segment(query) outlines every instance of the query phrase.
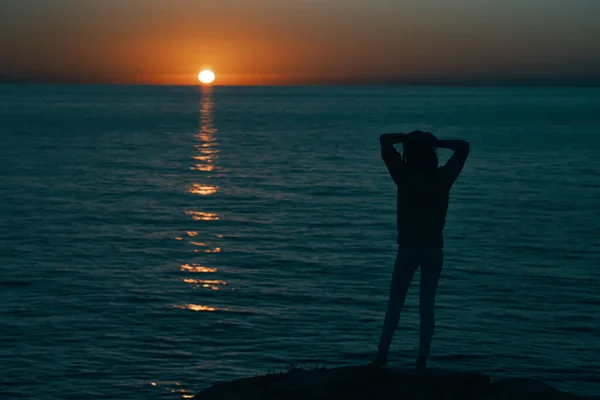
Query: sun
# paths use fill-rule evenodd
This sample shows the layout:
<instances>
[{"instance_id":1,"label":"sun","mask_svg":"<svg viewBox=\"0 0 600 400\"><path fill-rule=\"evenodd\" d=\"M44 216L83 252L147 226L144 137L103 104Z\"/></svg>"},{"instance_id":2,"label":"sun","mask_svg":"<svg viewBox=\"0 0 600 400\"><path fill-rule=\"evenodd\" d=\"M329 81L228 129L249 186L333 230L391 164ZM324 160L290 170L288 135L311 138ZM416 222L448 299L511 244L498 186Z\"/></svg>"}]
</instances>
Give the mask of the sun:
<instances>
[{"instance_id":1,"label":"sun","mask_svg":"<svg viewBox=\"0 0 600 400\"><path fill-rule=\"evenodd\" d=\"M203 71L199 73L198 78L199 81L204 84L209 84L213 83L215 79L215 75L212 71L208 70L203 70Z\"/></svg>"}]
</instances>

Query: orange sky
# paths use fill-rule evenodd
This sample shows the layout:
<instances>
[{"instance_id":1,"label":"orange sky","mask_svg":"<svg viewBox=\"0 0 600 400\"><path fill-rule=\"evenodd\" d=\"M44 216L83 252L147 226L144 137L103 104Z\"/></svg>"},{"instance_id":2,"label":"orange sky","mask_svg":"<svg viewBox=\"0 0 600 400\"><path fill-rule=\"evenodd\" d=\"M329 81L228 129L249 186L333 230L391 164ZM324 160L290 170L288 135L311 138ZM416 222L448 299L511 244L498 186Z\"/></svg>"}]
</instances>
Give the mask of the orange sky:
<instances>
[{"instance_id":1,"label":"orange sky","mask_svg":"<svg viewBox=\"0 0 600 400\"><path fill-rule=\"evenodd\" d=\"M197 73L204 68L214 69L220 85L263 84L392 83L455 82L600 81L600 25L596 22L600 11L600 1L590 0L220 0L2 0L0 12L0 81L180 84L196 84Z\"/></svg>"}]
</instances>

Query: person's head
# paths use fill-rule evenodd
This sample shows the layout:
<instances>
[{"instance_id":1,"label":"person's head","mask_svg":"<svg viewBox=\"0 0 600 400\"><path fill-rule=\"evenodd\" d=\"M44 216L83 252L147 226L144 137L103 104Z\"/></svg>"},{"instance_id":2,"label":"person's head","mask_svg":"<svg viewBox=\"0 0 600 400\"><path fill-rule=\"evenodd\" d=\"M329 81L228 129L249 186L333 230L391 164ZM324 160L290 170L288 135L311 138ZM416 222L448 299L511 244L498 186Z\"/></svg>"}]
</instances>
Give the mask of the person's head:
<instances>
[{"instance_id":1,"label":"person's head","mask_svg":"<svg viewBox=\"0 0 600 400\"><path fill-rule=\"evenodd\" d=\"M408 141L403 143L403 157L408 166L426 172L432 172L436 170L438 166L438 158L436 149L430 145L422 143L417 143Z\"/></svg>"}]
</instances>

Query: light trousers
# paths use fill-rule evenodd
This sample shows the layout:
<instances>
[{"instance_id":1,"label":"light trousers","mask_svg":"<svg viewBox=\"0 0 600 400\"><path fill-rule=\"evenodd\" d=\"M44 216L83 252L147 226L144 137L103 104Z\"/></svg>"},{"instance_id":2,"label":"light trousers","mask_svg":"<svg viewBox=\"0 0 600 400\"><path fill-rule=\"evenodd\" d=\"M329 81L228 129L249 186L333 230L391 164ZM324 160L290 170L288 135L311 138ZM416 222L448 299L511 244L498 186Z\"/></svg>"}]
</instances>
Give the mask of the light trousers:
<instances>
[{"instance_id":1,"label":"light trousers","mask_svg":"<svg viewBox=\"0 0 600 400\"><path fill-rule=\"evenodd\" d=\"M399 246L395 262L392 278L387 310L382 329L380 342L378 347L380 356L386 357L395 331L398 324L400 315L405 302L407 292L410 286L414 274L419 266L421 267L420 276L420 296L419 300L420 320L420 332L419 357L429 357L435 322L434 317L434 308L436 292L443 265L443 252L442 248L407 246Z\"/></svg>"}]
</instances>

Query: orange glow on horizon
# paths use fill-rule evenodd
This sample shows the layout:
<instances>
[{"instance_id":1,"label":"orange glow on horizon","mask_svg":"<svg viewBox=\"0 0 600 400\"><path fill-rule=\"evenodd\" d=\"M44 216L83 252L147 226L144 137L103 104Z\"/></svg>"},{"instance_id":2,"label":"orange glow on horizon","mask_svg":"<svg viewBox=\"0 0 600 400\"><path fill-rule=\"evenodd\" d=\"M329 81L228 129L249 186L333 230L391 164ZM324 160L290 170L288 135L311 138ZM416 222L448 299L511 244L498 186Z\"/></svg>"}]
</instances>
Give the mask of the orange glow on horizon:
<instances>
[{"instance_id":1,"label":"orange glow on horizon","mask_svg":"<svg viewBox=\"0 0 600 400\"><path fill-rule=\"evenodd\" d=\"M591 38L597 31L597 2L587 1L579 7L572 7L570 2L549 2L543 13L526 2L491 1L482 8L478 2L462 2L459 7L452 2L436 1L434 5L416 0L399 2L287 1L262 1L232 0L224 2L176 1L167 3L159 0L108 2L92 1L37 2L33 8L24 1L8 0L13 6L4 8L0 16L0 36L5 39L0 79L22 82L179 85L198 86L200 69L207 69L201 81L224 86L253 85L390 84L492 80L555 79L599 79L600 58ZM537 23L535 33L530 29L533 18ZM208 70L219 73L214 81Z\"/></svg>"}]
</instances>

